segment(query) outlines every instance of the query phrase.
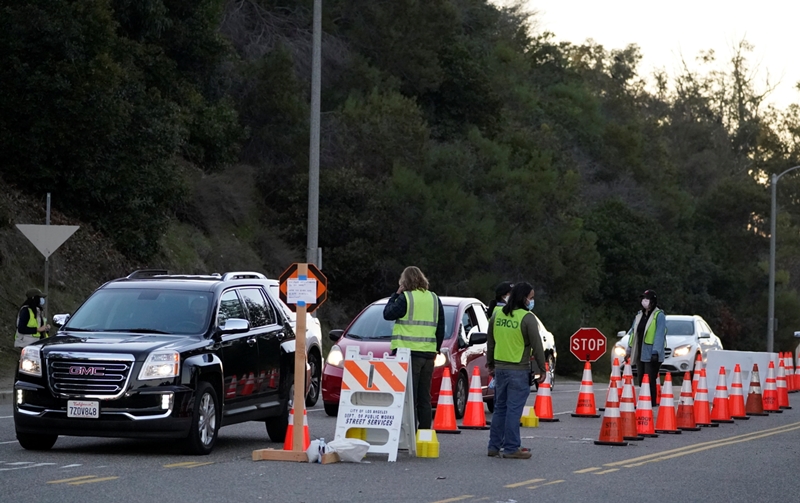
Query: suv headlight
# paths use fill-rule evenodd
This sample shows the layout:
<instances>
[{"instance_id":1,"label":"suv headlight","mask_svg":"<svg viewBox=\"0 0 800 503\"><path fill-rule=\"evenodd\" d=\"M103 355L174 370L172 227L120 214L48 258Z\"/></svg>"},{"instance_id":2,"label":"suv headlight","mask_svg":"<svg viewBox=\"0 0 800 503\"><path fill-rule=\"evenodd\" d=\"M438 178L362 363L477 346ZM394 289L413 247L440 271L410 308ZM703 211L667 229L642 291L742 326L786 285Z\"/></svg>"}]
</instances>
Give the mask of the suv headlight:
<instances>
[{"instance_id":1,"label":"suv headlight","mask_svg":"<svg viewBox=\"0 0 800 503\"><path fill-rule=\"evenodd\" d=\"M142 368L139 375L139 380L144 380L161 379L175 377L179 376L180 357L179 353L175 351L155 351L149 355Z\"/></svg>"},{"instance_id":2,"label":"suv headlight","mask_svg":"<svg viewBox=\"0 0 800 503\"><path fill-rule=\"evenodd\" d=\"M326 360L326 364L336 366L334 367L343 368L343 353L338 345L333 345L330 350Z\"/></svg>"},{"instance_id":3,"label":"suv headlight","mask_svg":"<svg viewBox=\"0 0 800 503\"><path fill-rule=\"evenodd\" d=\"M41 352L39 346L27 346L22 349L19 362L19 372L25 374L38 377L42 377L41 356Z\"/></svg>"},{"instance_id":4,"label":"suv headlight","mask_svg":"<svg viewBox=\"0 0 800 503\"><path fill-rule=\"evenodd\" d=\"M439 352L436 356L434 360L434 367L440 367L444 366L447 362L447 355L443 352Z\"/></svg>"},{"instance_id":5,"label":"suv headlight","mask_svg":"<svg viewBox=\"0 0 800 503\"><path fill-rule=\"evenodd\" d=\"M683 345L676 348L675 349L672 354L674 356L684 356L688 355L691 350L691 345Z\"/></svg>"},{"instance_id":6,"label":"suv headlight","mask_svg":"<svg viewBox=\"0 0 800 503\"><path fill-rule=\"evenodd\" d=\"M627 349L622 346L614 346L613 351L613 355L617 357L624 357L626 354L626 350Z\"/></svg>"}]
</instances>

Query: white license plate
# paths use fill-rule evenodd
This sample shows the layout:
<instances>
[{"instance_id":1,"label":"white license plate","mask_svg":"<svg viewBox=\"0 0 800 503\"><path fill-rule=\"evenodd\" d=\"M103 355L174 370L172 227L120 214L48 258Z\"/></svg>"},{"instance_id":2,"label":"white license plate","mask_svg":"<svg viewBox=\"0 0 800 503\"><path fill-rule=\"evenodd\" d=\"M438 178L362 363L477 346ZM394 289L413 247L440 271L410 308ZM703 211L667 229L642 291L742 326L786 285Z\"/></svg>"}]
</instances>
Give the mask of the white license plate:
<instances>
[{"instance_id":1,"label":"white license plate","mask_svg":"<svg viewBox=\"0 0 800 503\"><path fill-rule=\"evenodd\" d=\"M95 401L87 401L69 400L67 404L67 418L99 418L100 411L99 402Z\"/></svg>"}]
</instances>

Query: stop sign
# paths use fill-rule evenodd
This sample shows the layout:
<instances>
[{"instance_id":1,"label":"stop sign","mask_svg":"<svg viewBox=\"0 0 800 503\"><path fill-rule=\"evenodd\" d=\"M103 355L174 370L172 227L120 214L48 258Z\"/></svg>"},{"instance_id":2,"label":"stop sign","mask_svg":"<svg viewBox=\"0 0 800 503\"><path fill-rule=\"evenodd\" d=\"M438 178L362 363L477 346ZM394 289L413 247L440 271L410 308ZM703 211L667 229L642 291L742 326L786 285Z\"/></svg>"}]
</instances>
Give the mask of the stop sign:
<instances>
[{"instance_id":1,"label":"stop sign","mask_svg":"<svg viewBox=\"0 0 800 503\"><path fill-rule=\"evenodd\" d=\"M588 361L593 362L599 359L606 351L606 338L597 328L581 328L570 337L570 352L577 358L582 361Z\"/></svg>"}]
</instances>

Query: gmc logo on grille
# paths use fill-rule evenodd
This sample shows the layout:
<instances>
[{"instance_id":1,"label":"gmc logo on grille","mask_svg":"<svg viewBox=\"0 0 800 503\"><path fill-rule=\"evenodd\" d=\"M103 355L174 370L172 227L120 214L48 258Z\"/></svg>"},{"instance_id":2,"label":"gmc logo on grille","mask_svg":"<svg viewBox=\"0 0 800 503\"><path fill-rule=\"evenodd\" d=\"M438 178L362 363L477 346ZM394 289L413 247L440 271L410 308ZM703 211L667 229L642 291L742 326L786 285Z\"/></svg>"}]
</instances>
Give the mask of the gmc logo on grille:
<instances>
[{"instance_id":1,"label":"gmc logo on grille","mask_svg":"<svg viewBox=\"0 0 800 503\"><path fill-rule=\"evenodd\" d=\"M75 366L71 366L69 369L69 375L82 375L103 376L102 368L92 367Z\"/></svg>"}]
</instances>

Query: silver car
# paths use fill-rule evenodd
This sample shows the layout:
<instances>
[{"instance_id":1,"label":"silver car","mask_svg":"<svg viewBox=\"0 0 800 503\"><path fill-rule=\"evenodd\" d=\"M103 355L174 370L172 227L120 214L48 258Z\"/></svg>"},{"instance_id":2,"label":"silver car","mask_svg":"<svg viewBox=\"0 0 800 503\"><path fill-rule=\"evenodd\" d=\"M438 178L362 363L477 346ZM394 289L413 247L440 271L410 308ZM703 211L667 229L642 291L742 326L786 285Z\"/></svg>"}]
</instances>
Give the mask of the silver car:
<instances>
[{"instance_id":1,"label":"silver car","mask_svg":"<svg viewBox=\"0 0 800 503\"><path fill-rule=\"evenodd\" d=\"M711 329L703 318L697 315L666 315L667 333L665 352L665 359L660 369L660 373L682 374L687 371L692 372L698 353L705 363L709 351L722 350L723 346L719 338ZM613 348L610 356L613 363L613 358L619 358L620 364L624 361L630 335L630 331L621 331L617 334L620 339ZM634 369L637 362L631 362Z\"/></svg>"}]
</instances>

